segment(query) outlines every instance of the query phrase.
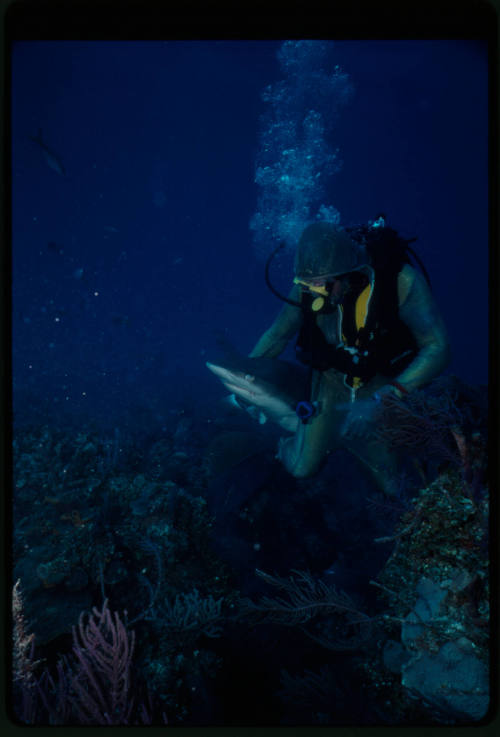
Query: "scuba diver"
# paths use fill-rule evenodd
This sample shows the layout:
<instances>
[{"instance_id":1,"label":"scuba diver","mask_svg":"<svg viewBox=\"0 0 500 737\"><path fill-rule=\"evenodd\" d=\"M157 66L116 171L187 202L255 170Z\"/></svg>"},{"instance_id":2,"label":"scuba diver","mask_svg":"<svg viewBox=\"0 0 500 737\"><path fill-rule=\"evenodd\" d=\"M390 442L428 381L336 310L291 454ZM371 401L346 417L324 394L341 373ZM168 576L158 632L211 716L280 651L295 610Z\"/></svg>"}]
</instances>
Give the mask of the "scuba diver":
<instances>
[{"instance_id":1,"label":"scuba diver","mask_svg":"<svg viewBox=\"0 0 500 737\"><path fill-rule=\"evenodd\" d=\"M283 243L271 255L266 266L266 280L271 290L286 303L273 323L260 338L250 354L251 358L280 356L291 339L297 334L296 357L310 369L310 397L296 404L297 419L290 436L281 438L277 457L294 477L303 478L315 474L333 450L342 446L359 458L372 473L378 486L390 496L397 491L395 454L381 441L373 436L381 400L386 393L394 393L400 397L424 386L442 372L449 360L449 344L446 329L432 295L424 267L405 239L386 225L382 215L367 225L343 229L331 223L319 221L307 226L299 239L295 257L293 288L287 297L280 295L269 281L269 264ZM409 253L418 261L424 275L412 265Z\"/></svg>"}]
</instances>

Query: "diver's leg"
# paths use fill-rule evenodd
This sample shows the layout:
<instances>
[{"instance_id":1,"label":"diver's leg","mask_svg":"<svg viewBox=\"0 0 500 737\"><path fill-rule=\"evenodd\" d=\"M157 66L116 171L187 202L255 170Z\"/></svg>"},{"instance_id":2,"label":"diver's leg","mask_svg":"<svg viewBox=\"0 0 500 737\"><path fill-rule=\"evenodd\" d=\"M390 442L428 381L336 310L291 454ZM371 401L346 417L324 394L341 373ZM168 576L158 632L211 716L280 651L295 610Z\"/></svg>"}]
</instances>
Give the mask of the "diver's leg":
<instances>
[{"instance_id":1,"label":"diver's leg","mask_svg":"<svg viewBox=\"0 0 500 737\"><path fill-rule=\"evenodd\" d=\"M395 496L398 492L400 483L398 477L398 463L396 454L380 441L361 438L355 442L345 442L344 445L351 453L357 457L370 472L379 489L388 496Z\"/></svg>"},{"instance_id":2,"label":"diver's leg","mask_svg":"<svg viewBox=\"0 0 500 737\"><path fill-rule=\"evenodd\" d=\"M308 477L317 472L327 456L328 452L338 447L344 447L359 459L371 473L378 487L386 494L392 496L396 494L399 486L397 471L397 455L380 441L369 438L358 438L351 440L339 434L345 422L346 411L345 406L349 401L350 391L343 381L343 377L334 370L322 373L314 372L311 396L313 401L318 401L319 412L305 424L300 423L294 436L281 440L278 452L278 457L289 472L297 478ZM363 399L371 397L374 391L388 381L382 377L376 377L358 392L358 398ZM341 405L343 409L336 409L336 405Z\"/></svg>"},{"instance_id":3,"label":"diver's leg","mask_svg":"<svg viewBox=\"0 0 500 737\"><path fill-rule=\"evenodd\" d=\"M285 439L281 439L278 451L278 457L288 471L296 478L302 478L310 476L317 472L324 461L329 451L338 446L338 439L335 429L340 424L339 414L333 407L339 400L338 382L333 382L323 375L315 372L311 397L312 401L318 403L318 411L306 424L300 422L294 436Z\"/></svg>"},{"instance_id":4,"label":"diver's leg","mask_svg":"<svg viewBox=\"0 0 500 737\"><path fill-rule=\"evenodd\" d=\"M312 475L318 470L328 451L328 444L324 444L324 433L322 429L322 423L318 417L309 421L307 425L301 423L296 433L292 437L280 439L278 457L288 472L298 479Z\"/></svg>"}]
</instances>

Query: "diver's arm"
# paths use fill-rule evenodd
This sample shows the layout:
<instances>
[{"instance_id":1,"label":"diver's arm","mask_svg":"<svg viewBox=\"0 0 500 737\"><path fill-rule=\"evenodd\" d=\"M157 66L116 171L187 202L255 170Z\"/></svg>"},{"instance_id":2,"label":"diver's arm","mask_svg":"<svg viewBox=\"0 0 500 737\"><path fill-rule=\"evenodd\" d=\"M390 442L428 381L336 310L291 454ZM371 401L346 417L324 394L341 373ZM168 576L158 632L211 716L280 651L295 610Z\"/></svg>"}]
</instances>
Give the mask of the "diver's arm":
<instances>
[{"instance_id":1,"label":"diver's arm","mask_svg":"<svg viewBox=\"0 0 500 737\"><path fill-rule=\"evenodd\" d=\"M409 391L425 385L442 372L450 360L450 348L446 328L428 285L423 276L411 266L405 265L398 276L399 314L400 318L410 329L416 340L418 348L418 354L409 366L394 379Z\"/></svg>"},{"instance_id":2,"label":"diver's arm","mask_svg":"<svg viewBox=\"0 0 500 737\"><path fill-rule=\"evenodd\" d=\"M268 330L263 334L249 355L251 357L265 357L274 358L280 355L285 349L288 343L293 336L300 328L302 321L302 311L300 307L285 304L275 320ZM300 302L300 288L296 285L294 285L288 297L296 302Z\"/></svg>"},{"instance_id":3,"label":"diver's arm","mask_svg":"<svg viewBox=\"0 0 500 737\"><path fill-rule=\"evenodd\" d=\"M378 404L385 394L390 393L402 394L399 387L407 392L421 387L429 382L443 371L449 361L450 353L449 344L445 326L427 283L422 275L410 266L405 264L398 277L399 316L412 332L417 344L417 355L407 368L389 382L378 389L372 396ZM347 438L357 438L369 435L373 431L374 405L372 399L357 401L347 415L340 434Z\"/></svg>"}]
</instances>

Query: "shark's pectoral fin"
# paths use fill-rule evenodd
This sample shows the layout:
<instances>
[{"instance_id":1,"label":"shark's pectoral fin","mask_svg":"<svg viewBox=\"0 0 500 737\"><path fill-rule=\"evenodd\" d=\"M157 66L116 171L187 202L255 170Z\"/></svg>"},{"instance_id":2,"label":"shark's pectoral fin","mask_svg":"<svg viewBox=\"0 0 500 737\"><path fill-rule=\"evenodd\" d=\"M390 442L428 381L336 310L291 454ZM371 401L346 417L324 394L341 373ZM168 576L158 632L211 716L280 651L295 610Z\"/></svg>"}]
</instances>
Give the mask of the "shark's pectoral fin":
<instances>
[{"instance_id":1,"label":"shark's pectoral fin","mask_svg":"<svg viewBox=\"0 0 500 737\"><path fill-rule=\"evenodd\" d=\"M291 413L290 415L286 415L279 420L278 423L281 428L291 433L295 433L297 431L299 424L299 419L295 413Z\"/></svg>"}]
</instances>

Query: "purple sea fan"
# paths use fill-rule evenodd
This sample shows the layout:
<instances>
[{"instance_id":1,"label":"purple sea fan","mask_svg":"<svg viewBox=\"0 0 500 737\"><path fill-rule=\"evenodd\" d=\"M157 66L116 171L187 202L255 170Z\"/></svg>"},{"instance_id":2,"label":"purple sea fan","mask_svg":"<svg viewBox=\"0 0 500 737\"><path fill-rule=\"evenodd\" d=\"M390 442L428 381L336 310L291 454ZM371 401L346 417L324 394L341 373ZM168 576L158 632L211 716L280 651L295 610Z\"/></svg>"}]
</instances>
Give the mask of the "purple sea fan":
<instances>
[{"instance_id":1,"label":"purple sea fan","mask_svg":"<svg viewBox=\"0 0 500 737\"><path fill-rule=\"evenodd\" d=\"M94 607L86 625L84 621L84 612L80 615L78 630L73 626L73 650L79 665L70 679L73 694L70 698L79 723L111 725L128 724L133 705L133 699L130 694L130 669L135 643L135 633L127 630L116 611L112 616L105 599L101 611Z\"/></svg>"}]
</instances>

